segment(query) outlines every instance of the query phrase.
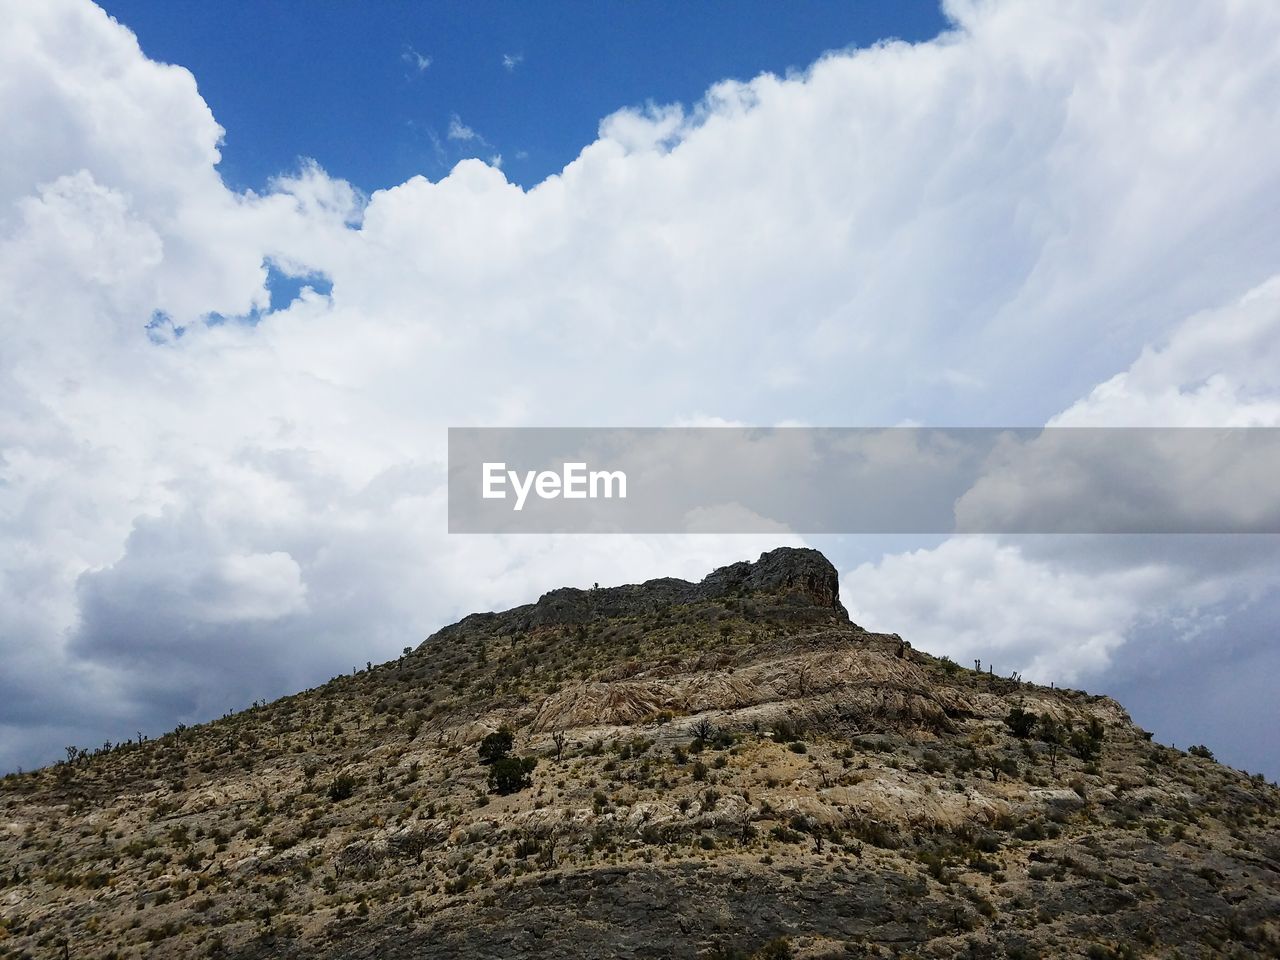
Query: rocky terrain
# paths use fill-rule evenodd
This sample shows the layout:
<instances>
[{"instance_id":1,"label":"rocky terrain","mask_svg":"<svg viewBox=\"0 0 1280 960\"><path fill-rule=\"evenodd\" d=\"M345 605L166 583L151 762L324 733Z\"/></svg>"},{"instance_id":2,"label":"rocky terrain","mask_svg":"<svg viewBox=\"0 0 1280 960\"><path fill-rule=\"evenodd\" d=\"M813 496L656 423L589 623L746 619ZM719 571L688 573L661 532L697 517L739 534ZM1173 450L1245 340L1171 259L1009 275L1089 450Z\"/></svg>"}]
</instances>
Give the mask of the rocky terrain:
<instances>
[{"instance_id":1,"label":"rocky terrain","mask_svg":"<svg viewBox=\"0 0 1280 960\"><path fill-rule=\"evenodd\" d=\"M833 567L816 551L782 549L714 572L698 585L672 579L610 589L558 590L523 608L467 617L392 661L290 697L156 739L70 752L65 762L0 781L0 957L434 958L1249 957L1280 955L1280 790L1215 762L1203 747L1187 754L1156 743L1111 699L1026 683L923 654L895 635L870 634L847 620Z\"/></svg>"}]
</instances>

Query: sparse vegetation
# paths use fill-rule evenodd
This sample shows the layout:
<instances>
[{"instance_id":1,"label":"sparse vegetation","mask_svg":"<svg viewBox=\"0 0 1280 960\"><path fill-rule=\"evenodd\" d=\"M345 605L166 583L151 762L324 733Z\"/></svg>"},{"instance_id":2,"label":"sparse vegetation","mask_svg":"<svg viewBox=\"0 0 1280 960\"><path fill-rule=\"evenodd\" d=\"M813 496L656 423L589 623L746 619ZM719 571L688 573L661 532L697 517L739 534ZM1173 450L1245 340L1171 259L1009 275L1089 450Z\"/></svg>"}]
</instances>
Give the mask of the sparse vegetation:
<instances>
[{"instance_id":1,"label":"sparse vegetation","mask_svg":"<svg viewBox=\"0 0 1280 960\"><path fill-rule=\"evenodd\" d=\"M1273 785L1213 762L1207 747L1182 753L1152 742L1109 700L960 668L848 623L811 570L780 592L713 581L711 596L557 590L536 607L462 621L384 665L369 664L316 689L160 737L70 749L55 767L3 779L0 807L0 957L58 957L63 936L73 958L396 955L473 955L476 943L501 943L512 955L609 956L632 912L653 955L752 958L875 956L1066 956L1274 956L1277 880L1264 859L1280 827L1280 800Z\"/></svg>"}]
</instances>

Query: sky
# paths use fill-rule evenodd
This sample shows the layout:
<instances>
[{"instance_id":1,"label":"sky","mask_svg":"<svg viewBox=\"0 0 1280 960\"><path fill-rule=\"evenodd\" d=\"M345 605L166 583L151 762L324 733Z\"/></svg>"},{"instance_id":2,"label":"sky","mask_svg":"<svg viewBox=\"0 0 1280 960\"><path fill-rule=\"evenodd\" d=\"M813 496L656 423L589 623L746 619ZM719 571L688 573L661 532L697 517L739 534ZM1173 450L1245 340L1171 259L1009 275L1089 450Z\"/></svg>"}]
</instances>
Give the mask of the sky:
<instances>
[{"instance_id":1,"label":"sky","mask_svg":"<svg viewBox=\"0 0 1280 960\"><path fill-rule=\"evenodd\" d=\"M257 190L304 157L320 159L326 171L371 193L420 175L439 180L462 157L499 158L507 179L527 188L562 169L596 135L599 119L623 107L697 101L713 82L803 69L824 52L889 39L928 40L943 30L947 21L932 0L857 3L828 0L784 5L762 0L640 3L558 2L552 6L506 2L388 3L371 14L367 5L302 2L189 4L179 8L146 0L108 0L102 7L136 34L148 57L188 67L198 79L201 95L226 131L219 172L231 188Z\"/></svg>"},{"instance_id":2,"label":"sky","mask_svg":"<svg viewBox=\"0 0 1280 960\"><path fill-rule=\"evenodd\" d=\"M1280 8L1267 0L1188 4L1171 17L1168 2L950 0L940 9L924 4L653 5L473 6L152 4L1 0L0 107L9 145L0 167L0 769L51 762L67 743L89 745L202 721L396 654L462 614L531 601L548 588L703 574L785 542L820 547L841 571L843 601L859 624L900 633L920 649L1116 696L1164 743L1209 743L1221 760L1280 776L1277 614L1280 548L1274 537L453 536L445 532L445 430L450 426L751 424L1004 426L1280 426L1280 226Z\"/></svg>"}]
</instances>

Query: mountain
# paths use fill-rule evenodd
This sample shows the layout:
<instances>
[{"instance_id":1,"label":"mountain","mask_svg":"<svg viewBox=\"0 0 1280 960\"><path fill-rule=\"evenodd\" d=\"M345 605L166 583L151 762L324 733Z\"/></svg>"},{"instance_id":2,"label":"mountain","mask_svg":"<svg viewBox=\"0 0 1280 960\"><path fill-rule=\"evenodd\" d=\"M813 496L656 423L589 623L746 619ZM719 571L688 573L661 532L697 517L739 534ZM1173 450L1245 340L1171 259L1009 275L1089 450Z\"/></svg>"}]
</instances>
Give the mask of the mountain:
<instances>
[{"instance_id":1,"label":"mountain","mask_svg":"<svg viewBox=\"0 0 1280 960\"><path fill-rule=\"evenodd\" d=\"M398 659L298 694L153 740L104 747L0 782L0 956L52 958L420 958L1251 957L1280 954L1280 790L1215 762L1203 747L1188 754L1153 742L1114 700L995 675L922 653L897 636L871 633L848 621L832 565L817 551L781 549L715 571L698 584L672 579L604 589L560 589L510 611L467 616Z\"/></svg>"}]
</instances>

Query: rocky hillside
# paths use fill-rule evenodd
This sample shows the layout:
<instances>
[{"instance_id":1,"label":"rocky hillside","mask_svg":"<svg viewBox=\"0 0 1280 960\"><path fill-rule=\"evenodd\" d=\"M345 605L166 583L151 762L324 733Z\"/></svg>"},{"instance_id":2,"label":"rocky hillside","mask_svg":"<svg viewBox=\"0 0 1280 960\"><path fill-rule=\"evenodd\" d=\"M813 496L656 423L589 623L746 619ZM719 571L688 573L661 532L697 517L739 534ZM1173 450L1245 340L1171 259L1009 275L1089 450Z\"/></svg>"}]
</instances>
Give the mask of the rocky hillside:
<instances>
[{"instance_id":1,"label":"rocky hillside","mask_svg":"<svg viewBox=\"0 0 1280 960\"><path fill-rule=\"evenodd\" d=\"M1156 744L1111 699L1019 682L933 658L897 637L860 630L840 607L835 569L815 551L783 549L715 571L698 585L671 579L608 589L558 590L523 608L465 618L391 663L158 740L105 747L0 783L0 957L446 958L1215 957L1280 956L1280 790L1236 770Z\"/></svg>"}]
</instances>

